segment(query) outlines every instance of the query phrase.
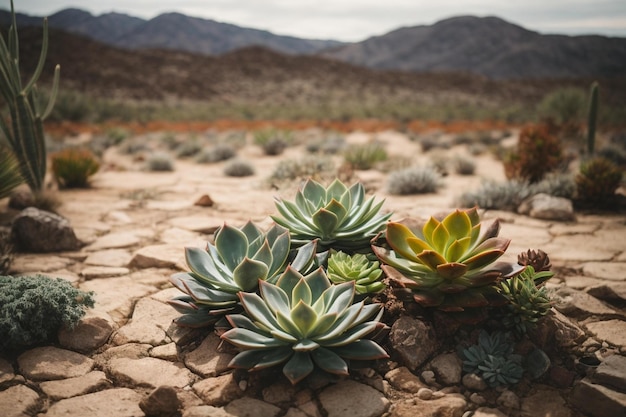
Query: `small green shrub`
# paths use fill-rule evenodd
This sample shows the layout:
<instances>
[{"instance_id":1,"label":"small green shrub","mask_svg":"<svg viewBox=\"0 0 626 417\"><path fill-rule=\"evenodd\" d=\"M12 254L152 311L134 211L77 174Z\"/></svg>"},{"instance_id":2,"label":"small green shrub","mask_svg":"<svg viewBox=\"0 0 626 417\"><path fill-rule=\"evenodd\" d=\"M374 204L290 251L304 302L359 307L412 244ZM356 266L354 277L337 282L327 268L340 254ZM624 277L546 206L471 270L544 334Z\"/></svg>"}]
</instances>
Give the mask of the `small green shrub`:
<instances>
[{"instance_id":1,"label":"small green shrub","mask_svg":"<svg viewBox=\"0 0 626 417\"><path fill-rule=\"evenodd\" d=\"M557 197L561 197L570 199L574 197L576 189L576 184L573 175L566 173L549 173L540 182L530 185L530 193L532 194L545 193Z\"/></svg>"},{"instance_id":2,"label":"small green shrub","mask_svg":"<svg viewBox=\"0 0 626 417\"><path fill-rule=\"evenodd\" d=\"M552 133L548 127L544 126L528 126L520 132L517 149L509 154L504 162L505 172L507 178L525 180L531 183L535 183L541 180L547 173L556 171L565 164L565 158L563 154L561 144L557 136Z\"/></svg>"},{"instance_id":3,"label":"small green shrub","mask_svg":"<svg viewBox=\"0 0 626 417\"><path fill-rule=\"evenodd\" d=\"M19 163L17 159L11 151L7 148L0 146L0 199L4 198L10 195L11 191L24 182L23 178L20 172Z\"/></svg>"},{"instance_id":4,"label":"small green shrub","mask_svg":"<svg viewBox=\"0 0 626 417\"><path fill-rule=\"evenodd\" d=\"M254 143L261 147L266 155L271 155L273 156L282 154L285 149L293 142L293 138L290 132L273 129L258 130L254 134Z\"/></svg>"},{"instance_id":5,"label":"small green shrub","mask_svg":"<svg viewBox=\"0 0 626 417\"><path fill-rule=\"evenodd\" d=\"M413 167L392 172L389 175L387 188L389 193L393 195L407 195L416 194L433 193L437 191L441 184L441 175L434 169L430 167Z\"/></svg>"},{"instance_id":6,"label":"small green shrub","mask_svg":"<svg viewBox=\"0 0 626 417\"><path fill-rule=\"evenodd\" d=\"M241 177L250 176L255 174L255 170L253 166L247 161L242 160L238 159L233 159L226 164L223 171L225 175L233 177Z\"/></svg>"},{"instance_id":7,"label":"small green shrub","mask_svg":"<svg viewBox=\"0 0 626 417\"><path fill-rule=\"evenodd\" d=\"M621 182L623 173L621 169L608 160L601 158L594 158L581 165L580 170L575 180L576 181L577 197L584 202L595 206L600 207L614 199L615 193Z\"/></svg>"},{"instance_id":8,"label":"small green shrub","mask_svg":"<svg viewBox=\"0 0 626 417\"><path fill-rule=\"evenodd\" d=\"M236 152L235 148L230 145L226 144L219 144L210 148L206 148L201 151L196 158L196 162L201 163L211 163L223 161L230 159L236 156Z\"/></svg>"},{"instance_id":9,"label":"small green shrub","mask_svg":"<svg viewBox=\"0 0 626 417\"><path fill-rule=\"evenodd\" d=\"M548 93L543 99L539 105L539 113L543 118L552 120L556 123L562 126L566 126L573 128L579 124L587 107L587 95L584 90L576 87L564 87Z\"/></svg>"},{"instance_id":10,"label":"small green shrub","mask_svg":"<svg viewBox=\"0 0 626 417\"><path fill-rule=\"evenodd\" d=\"M454 169L457 174L467 176L474 175L476 168L476 164L474 160L470 158L463 156L457 155L453 160Z\"/></svg>"},{"instance_id":11,"label":"small green shrub","mask_svg":"<svg viewBox=\"0 0 626 417\"><path fill-rule=\"evenodd\" d=\"M355 169L365 170L374 168L375 164L384 161L388 158L388 154L385 148L381 143L375 142L370 143L351 145L346 148L344 152L344 160L348 163Z\"/></svg>"},{"instance_id":12,"label":"small green shrub","mask_svg":"<svg viewBox=\"0 0 626 417\"><path fill-rule=\"evenodd\" d=\"M118 145L125 141L126 139L130 138L131 134L128 130L121 128L110 128L105 133L106 137L110 140L113 145Z\"/></svg>"},{"instance_id":13,"label":"small green shrub","mask_svg":"<svg viewBox=\"0 0 626 417\"><path fill-rule=\"evenodd\" d=\"M86 308L94 306L93 293L85 293L75 288L68 282L59 278L54 279L39 275L18 277L6 276L0 276L0 350L5 351L21 349L54 341L58 332L63 326L72 327L84 316Z\"/></svg>"},{"instance_id":14,"label":"small green shrub","mask_svg":"<svg viewBox=\"0 0 626 417\"><path fill-rule=\"evenodd\" d=\"M176 149L176 157L183 158L192 157L196 155L203 150L202 144L198 140L194 139L190 139L179 144Z\"/></svg>"},{"instance_id":15,"label":"small green shrub","mask_svg":"<svg viewBox=\"0 0 626 417\"><path fill-rule=\"evenodd\" d=\"M458 198L458 205L462 207L470 207L477 206L483 209L489 209L515 211L519 205L523 200L531 195L531 190L527 182L516 180L511 180L503 182L489 181L484 181L481 185L478 190L464 193Z\"/></svg>"},{"instance_id":16,"label":"small green shrub","mask_svg":"<svg viewBox=\"0 0 626 417\"><path fill-rule=\"evenodd\" d=\"M286 159L279 162L268 180L273 181L279 181L303 179L310 177L313 178L318 178L323 175L334 171L335 166L331 158L322 156L306 155L299 159Z\"/></svg>"},{"instance_id":17,"label":"small green shrub","mask_svg":"<svg viewBox=\"0 0 626 417\"><path fill-rule=\"evenodd\" d=\"M100 164L96 157L91 151L86 149L70 148L51 154L52 173L59 186L63 188L85 188L89 186L89 179L98 171Z\"/></svg>"},{"instance_id":18,"label":"small green shrub","mask_svg":"<svg viewBox=\"0 0 626 417\"><path fill-rule=\"evenodd\" d=\"M307 143L306 148L307 152L312 153L319 153L332 155L336 154L340 152L346 147L345 138L339 135L334 135L325 138L321 140L317 140Z\"/></svg>"},{"instance_id":19,"label":"small green shrub","mask_svg":"<svg viewBox=\"0 0 626 417\"><path fill-rule=\"evenodd\" d=\"M126 140L119 145L119 152L126 155L134 155L150 150L150 148L146 142L137 138Z\"/></svg>"},{"instance_id":20,"label":"small green shrub","mask_svg":"<svg viewBox=\"0 0 626 417\"><path fill-rule=\"evenodd\" d=\"M173 151L178 147L179 143L177 139L175 134L172 132L165 132L161 135L160 140L160 142L168 148L169 150Z\"/></svg>"},{"instance_id":21,"label":"small green shrub","mask_svg":"<svg viewBox=\"0 0 626 417\"><path fill-rule=\"evenodd\" d=\"M147 158L146 163L146 167L148 171L160 172L173 171L175 170L173 159L170 154L163 152L154 152Z\"/></svg>"}]
</instances>

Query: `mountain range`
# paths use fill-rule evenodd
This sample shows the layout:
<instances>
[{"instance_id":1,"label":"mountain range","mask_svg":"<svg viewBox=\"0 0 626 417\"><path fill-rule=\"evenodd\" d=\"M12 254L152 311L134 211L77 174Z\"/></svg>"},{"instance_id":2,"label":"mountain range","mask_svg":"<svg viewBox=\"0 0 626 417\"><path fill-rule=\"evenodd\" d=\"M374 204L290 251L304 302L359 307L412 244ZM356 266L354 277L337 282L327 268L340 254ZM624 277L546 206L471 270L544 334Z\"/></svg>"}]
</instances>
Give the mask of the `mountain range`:
<instances>
[{"instance_id":1,"label":"mountain range","mask_svg":"<svg viewBox=\"0 0 626 417\"><path fill-rule=\"evenodd\" d=\"M108 45L129 49L165 49L217 56L251 46L261 46L282 53L296 55L315 55L371 68L421 72L469 72L495 79L619 77L626 73L626 38L614 38L602 36L580 36L544 35L523 28L496 17L461 16L443 20L432 25L406 27L356 43L343 43L331 40L316 40L277 35L267 31L240 27L235 25L173 13L163 14L149 20L118 13L110 13L97 16L80 9L66 9L49 16L50 27L77 34L81 34ZM42 17L17 14L18 27L41 26ZM0 9L0 27L10 24L10 13Z\"/></svg>"}]
</instances>

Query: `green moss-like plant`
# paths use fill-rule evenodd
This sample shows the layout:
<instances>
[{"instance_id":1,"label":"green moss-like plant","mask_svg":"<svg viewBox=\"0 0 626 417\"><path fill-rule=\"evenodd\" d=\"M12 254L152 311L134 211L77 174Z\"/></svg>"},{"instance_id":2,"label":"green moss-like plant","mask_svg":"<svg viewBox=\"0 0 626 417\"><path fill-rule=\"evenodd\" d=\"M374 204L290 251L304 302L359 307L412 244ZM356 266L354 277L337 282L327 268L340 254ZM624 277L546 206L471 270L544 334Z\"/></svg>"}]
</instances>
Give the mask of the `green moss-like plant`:
<instances>
[{"instance_id":1,"label":"green moss-like plant","mask_svg":"<svg viewBox=\"0 0 626 417\"><path fill-rule=\"evenodd\" d=\"M436 192L441 184L441 176L434 168L427 166L422 167L413 167L391 172L388 179L388 192L393 195L406 195L432 193Z\"/></svg>"},{"instance_id":2,"label":"green moss-like plant","mask_svg":"<svg viewBox=\"0 0 626 417\"><path fill-rule=\"evenodd\" d=\"M347 163L355 169L364 170L372 169L376 163L384 161L388 158L388 154L385 148L381 143L375 142L351 145L344 150L344 158Z\"/></svg>"},{"instance_id":3,"label":"green moss-like plant","mask_svg":"<svg viewBox=\"0 0 626 417\"><path fill-rule=\"evenodd\" d=\"M58 332L63 326L72 327L84 316L86 308L94 306L93 293L86 293L75 288L68 282L58 278L54 279L39 275L22 277L0 276L0 351L8 351L22 349L54 341Z\"/></svg>"}]
</instances>

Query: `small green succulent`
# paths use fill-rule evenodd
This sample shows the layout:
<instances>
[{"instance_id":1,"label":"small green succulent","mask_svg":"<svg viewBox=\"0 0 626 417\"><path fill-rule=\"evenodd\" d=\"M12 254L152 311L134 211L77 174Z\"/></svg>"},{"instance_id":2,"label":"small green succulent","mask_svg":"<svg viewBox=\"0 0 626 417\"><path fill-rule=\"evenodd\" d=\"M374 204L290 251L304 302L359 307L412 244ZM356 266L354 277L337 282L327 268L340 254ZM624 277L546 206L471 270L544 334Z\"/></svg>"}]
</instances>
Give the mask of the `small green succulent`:
<instances>
[{"instance_id":1,"label":"small green succulent","mask_svg":"<svg viewBox=\"0 0 626 417\"><path fill-rule=\"evenodd\" d=\"M523 375L524 371L522 367L522 359L520 355L513 354L513 346L509 341L506 333L500 332L495 332L490 335L483 329L479 335L478 343L462 350L461 355L463 362L463 371L481 376L491 387L506 386L512 385L520 381Z\"/></svg>"},{"instance_id":2,"label":"small green succulent","mask_svg":"<svg viewBox=\"0 0 626 417\"><path fill-rule=\"evenodd\" d=\"M548 271L536 272L533 266L528 265L521 274L504 281L500 283L501 293L507 298L509 302L505 307L506 312L502 319L504 326L515 331L517 334L522 335L526 333L528 329L535 327L538 320L549 312L552 305L550 300L550 296L545 286L538 287L538 282L543 282L553 276L553 273Z\"/></svg>"},{"instance_id":3,"label":"small green succulent","mask_svg":"<svg viewBox=\"0 0 626 417\"><path fill-rule=\"evenodd\" d=\"M389 357L385 351L373 341L364 337L376 333L386 327L380 321L383 309L377 304L353 303L356 288L353 281L332 286L322 267L305 276L288 266L275 285L263 280L259 284L260 294L240 292L239 297L246 314L234 314L226 316L233 328L223 333L221 337L242 350L229 364L234 368L258 370L283 364L282 372L294 384L308 376L316 367L331 374L347 375L349 360L370 360Z\"/></svg>"},{"instance_id":4,"label":"small green succulent","mask_svg":"<svg viewBox=\"0 0 626 417\"><path fill-rule=\"evenodd\" d=\"M489 227L481 233L481 225L476 207L465 211L457 210L448 215L441 221L431 217L416 236L407 226L396 222L389 222L386 231L386 241L391 250L378 246L371 246L375 253L383 263L382 267L386 274L400 286L411 289L414 300L421 305L452 312L462 312L469 308L502 304L507 301L498 291L495 283L502 279L513 276L524 268L520 265L501 262L493 263L507 250L510 240L498 237L499 225L497 220Z\"/></svg>"},{"instance_id":5,"label":"small green succulent","mask_svg":"<svg viewBox=\"0 0 626 417\"><path fill-rule=\"evenodd\" d=\"M338 284L350 281L354 281L357 294L372 294L380 292L384 290L385 284L380 281L383 272L378 261L370 261L365 254L358 254L350 255L340 251L332 251L328 260L328 266L327 271L328 277L333 283Z\"/></svg>"},{"instance_id":6,"label":"small green succulent","mask_svg":"<svg viewBox=\"0 0 626 417\"><path fill-rule=\"evenodd\" d=\"M251 222L247 222L241 229L226 224L215 233L215 244L208 243L206 249L191 247L185 249L186 261L190 271L171 275L170 282L185 294L168 301L172 306L183 315L175 320L178 325L190 327L201 327L213 324L222 316L238 306L238 291L253 292L257 290L259 281L276 280L286 265L290 254L290 240L289 231L275 224L265 233ZM316 253L315 242L301 248L292 263L296 269L305 270L314 262Z\"/></svg>"},{"instance_id":7,"label":"small green succulent","mask_svg":"<svg viewBox=\"0 0 626 417\"><path fill-rule=\"evenodd\" d=\"M309 178L298 191L294 202L287 201L277 198L276 203L280 216L272 216L275 222L290 230L293 245L302 245L314 239L320 239L318 250L322 251L330 248L352 252L368 249L370 240L383 230L387 221L391 217L391 213L383 215L379 213L383 201L374 205L374 198L365 199L365 191L362 183L356 183L349 188L338 179L332 182L328 188Z\"/></svg>"}]
</instances>

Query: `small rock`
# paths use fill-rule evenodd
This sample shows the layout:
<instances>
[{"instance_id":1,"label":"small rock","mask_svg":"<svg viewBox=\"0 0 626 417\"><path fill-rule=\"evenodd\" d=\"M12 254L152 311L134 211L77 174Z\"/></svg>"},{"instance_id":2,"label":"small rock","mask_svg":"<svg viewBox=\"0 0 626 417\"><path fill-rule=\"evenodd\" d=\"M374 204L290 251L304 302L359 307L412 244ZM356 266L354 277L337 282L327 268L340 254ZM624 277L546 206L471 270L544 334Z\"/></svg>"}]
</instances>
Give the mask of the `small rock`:
<instances>
[{"instance_id":1,"label":"small rock","mask_svg":"<svg viewBox=\"0 0 626 417\"><path fill-rule=\"evenodd\" d=\"M572 288L563 287L553 293L552 298L555 304L555 308L562 313L574 318L584 318L593 315L616 315L617 312L603 303L599 300L582 291L578 291Z\"/></svg>"},{"instance_id":2,"label":"small rock","mask_svg":"<svg viewBox=\"0 0 626 417\"><path fill-rule=\"evenodd\" d=\"M467 401L461 396L457 394L452 394L438 399L422 400L418 398L396 403L389 414L390 417L429 417L433 416L442 417L461 417L467 407Z\"/></svg>"},{"instance_id":3,"label":"small rock","mask_svg":"<svg viewBox=\"0 0 626 417\"><path fill-rule=\"evenodd\" d=\"M110 387L110 383L103 372L99 371L92 371L82 376L60 380L40 382L40 387L45 394L52 400L59 400L83 395L92 392Z\"/></svg>"},{"instance_id":4,"label":"small rock","mask_svg":"<svg viewBox=\"0 0 626 417\"><path fill-rule=\"evenodd\" d=\"M132 342L147 343L155 346L169 343L170 341L165 330L169 327L175 317L181 315L169 305L151 298L141 298L135 305L131 320L126 325L121 327L114 336L112 341L117 345L125 344Z\"/></svg>"},{"instance_id":5,"label":"small rock","mask_svg":"<svg viewBox=\"0 0 626 417\"><path fill-rule=\"evenodd\" d=\"M94 360L75 352L50 346L45 346L32 349L25 352L18 357L18 361L19 367L24 376L30 379L39 381L44 380L52 380L65 379L84 375L91 371L94 365Z\"/></svg>"},{"instance_id":6,"label":"small rock","mask_svg":"<svg viewBox=\"0 0 626 417\"><path fill-rule=\"evenodd\" d=\"M620 282L626 281L626 262L587 262L583 264L583 272L585 275L608 280ZM606 231L614 235L619 232L608 230ZM619 239L619 233L615 238Z\"/></svg>"},{"instance_id":7,"label":"small rock","mask_svg":"<svg viewBox=\"0 0 626 417\"><path fill-rule=\"evenodd\" d=\"M194 372L204 377L213 377L221 374L229 369L228 365L235 355L227 353L222 353L217 350L221 342L220 338L214 333L210 333L203 341L200 346L191 352L187 353L184 358L185 365Z\"/></svg>"},{"instance_id":8,"label":"small rock","mask_svg":"<svg viewBox=\"0 0 626 417\"><path fill-rule=\"evenodd\" d=\"M117 277L127 275L130 273L130 269L123 267L118 267L96 266L90 266L82 269L80 273L86 280L89 280L98 278Z\"/></svg>"},{"instance_id":9,"label":"small rock","mask_svg":"<svg viewBox=\"0 0 626 417\"><path fill-rule=\"evenodd\" d=\"M281 412L280 408L260 400L247 397L244 397L239 399L234 400L224 407L225 411L235 416L242 417L276 417Z\"/></svg>"},{"instance_id":10,"label":"small rock","mask_svg":"<svg viewBox=\"0 0 626 417\"><path fill-rule=\"evenodd\" d=\"M168 344L154 347L150 351L150 356L161 359L171 361L178 361L178 353L176 344L172 342Z\"/></svg>"},{"instance_id":11,"label":"small rock","mask_svg":"<svg viewBox=\"0 0 626 417\"><path fill-rule=\"evenodd\" d=\"M438 348L438 341L431 327L422 321L408 316L404 316L394 322L389 335L389 339L392 349L399 357L402 363L411 370L414 370L421 366Z\"/></svg>"},{"instance_id":12,"label":"small rock","mask_svg":"<svg viewBox=\"0 0 626 417\"><path fill-rule=\"evenodd\" d=\"M234 379L232 374L226 374L213 378L207 378L198 382L193 385L193 389L196 393L206 404L216 406L222 406L240 397L244 394L241 390L236 380Z\"/></svg>"},{"instance_id":13,"label":"small rock","mask_svg":"<svg viewBox=\"0 0 626 417\"><path fill-rule=\"evenodd\" d=\"M145 398L139 403L139 407L144 411L147 416L159 416L168 417L176 413L181 406L181 404L177 396L177 392L175 388L171 386L159 386L154 390Z\"/></svg>"},{"instance_id":14,"label":"small rock","mask_svg":"<svg viewBox=\"0 0 626 417\"><path fill-rule=\"evenodd\" d=\"M626 392L626 357L618 355L613 355L606 358L598 367L592 377L592 382L612 387L622 392Z\"/></svg>"},{"instance_id":15,"label":"small rock","mask_svg":"<svg viewBox=\"0 0 626 417\"><path fill-rule=\"evenodd\" d=\"M406 367L399 367L390 371L385 375L385 379L395 388L403 391L412 393L416 393L422 388L426 388L426 385L415 375Z\"/></svg>"},{"instance_id":16,"label":"small rock","mask_svg":"<svg viewBox=\"0 0 626 417\"><path fill-rule=\"evenodd\" d=\"M565 198L552 196L544 193L539 193L524 200L517 209L517 213L529 215L531 217L546 220L569 221L575 220L575 218L572 201Z\"/></svg>"},{"instance_id":17,"label":"small rock","mask_svg":"<svg viewBox=\"0 0 626 417\"><path fill-rule=\"evenodd\" d=\"M518 396L513 392L509 390L504 390L498 397L496 401L498 405L508 409L520 409L520 400Z\"/></svg>"},{"instance_id":18,"label":"small rock","mask_svg":"<svg viewBox=\"0 0 626 417\"><path fill-rule=\"evenodd\" d=\"M145 246L134 253L129 265L132 268L172 268L180 270L186 269L186 266L184 256L184 248L182 248L178 245L168 244Z\"/></svg>"},{"instance_id":19,"label":"small rock","mask_svg":"<svg viewBox=\"0 0 626 417\"><path fill-rule=\"evenodd\" d=\"M62 400L51 405L44 417L90 416L91 417L112 417L112 410L115 410L114 417L144 417L145 415L138 405L141 399L141 395L128 388L116 388Z\"/></svg>"},{"instance_id":20,"label":"small rock","mask_svg":"<svg viewBox=\"0 0 626 417\"><path fill-rule=\"evenodd\" d=\"M507 417L506 415L499 410L494 408L481 407L476 410L472 416L473 417Z\"/></svg>"},{"instance_id":21,"label":"small rock","mask_svg":"<svg viewBox=\"0 0 626 417\"><path fill-rule=\"evenodd\" d=\"M202 196L197 199L194 203L194 205L204 207L212 207L214 204L214 202L208 194L203 194Z\"/></svg>"},{"instance_id":22,"label":"small rock","mask_svg":"<svg viewBox=\"0 0 626 417\"><path fill-rule=\"evenodd\" d=\"M85 264L88 265L112 267L124 267L128 264L131 259L131 255L127 250L123 249L109 249L91 253L84 261Z\"/></svg>"},{"instance_id":23,"label":"small rock","mask_svg":"<svg viewBox=\"0 0 626 417\"><path fill-rule=\"evenodd\" d=\"M68 220L56 214L38 209L34 207L30 207L25 209L15 217L12 223L11 230L12 236L18 247L25 251L36 252L49 252L70 251L78 249L83 245L77 238Z\"/></svg>"},{"instance_id":24,"label":"small rock","mask_svg":"<svg viewBox=\"0 0 626 417\"><path fill-rule=\"evenodd\" d=\"M531 339L539 348L546 349L554 345L561 347L568 347L577 346L587 339L586 333L575 323L557 310L552 309L550 313L538 321L536 328L529 331L529 335Z\"/></svg>"},{"instance_id":25,"label":"small rock","mask_svg":"<svg viewBox=\"0 0 626 417\"><path fill-rule=\"evenodd\" d=\"M550 379L554 384L556 386L562 388L567 388L572 386L576 373L560 366L553 365L550 369L549 373Z\"/></svg>"},{"instance_id":26,"label":"small rock","mask_svg":"<svg viewBox=\"0 0 626 417\"><path fill-rule=\"evenodd\" d=\"M487 385L485 381L479 376L475 374L471 373L463 375L462 381L463 385L468 389L472 391L483 391L487 389Z\"/></svg>"},{"instance_id":27,"label":"small rock","mask_svg":"<svg viewBox=\"0 0 626 417\"><path fill-rule=\"evenodd\" d=\"M626 300L626 282L603 282L595 285L590 286L584 290L590 295L601 300L616 301L622 300Z\"/></svg>"},{"instance_id":28,"label":"small rock","mask_svg":"<svg viewBox=\"0 0 626 417\"><path fill-rule=\"evenodd\" d=\"M59 342L61 346L75 351L84 352L89 352L94 350L105 344L114 330L115 324L109 316L105 313L97 314L91 310L78 322L74 328L70 329L65 327L60 330L58 334Z\"/></svg>"},{"instance_id":29,"label":"small rock","mask_svg":"<svg viewBox=\"0 0 626 417\"><path fill-rule=\"evenodd\" d=\"M335 385L329 386L320 393L319 398L321 405L326 412L327 417L377 417L383 414L389 407L389 400L380 392L366 385L350 380L345 380Z\"/></svg>"},{"instance_id":30,"label":"small rock","mask_svg":"<svg viewBox=\"0 0 626 417\"><path fill-rule=\"evenodd\" d=\"M445 353L437 356L430 362L430 366L435 373L439 382L445 385L452 385L457 384L461 381L462 363L459 357L454 353Z\"/></svg>"},{"instance_id":31,"label":"small rock","mask_svg":"<svg viewBox=\"0 0 626 417\"><path fill-rule=\"evenodd\" d=\"M626 347L626 321L615 319L605 321L588 323L584 326L600 340L606 341L615 346L620 347Z\"/></svg>"},{"instance_id":32,"label":"small rock","mask_svg":"<svg viewBox=\"0 0 626 417\"><path fill-rule=\"evenodd\" d=\"M87 251L93 251L107 249L119 249L134 246L140 243L141 241L140 237L134 232L119 232L109 233L100 237L84 249Z\"/></svg>"},{"instance_id":33,"label":"small rock","mask_svg":"<svg viewBox=\"0 0 626 417\"><path fill-rule=\"evenodd\" d=\"M422 372L421 375L422 378L428 386L436 386L437 382L435 377L435 373L432 371L428 370Z\"/></svg>"},{"instance_id":34,"label":"small rock","mask_svg":"<svg viewBox=\"0 0 626 417\"><path fill-rule=\"evenodd\" d=\"M167 385L181 388L191 383L193 379L193 374L186 368L182 364L170 362L155 358L147 357L138 359L119 358L110 360L108 365L110 373L116 379L133 385L151 388L155 388L162 385Z\"/></svg>"},{"instance_id":35,"label":"small rock","mask_svg":"<svg viewBox=\"0 0 626 417\"><path fill-rule=\"evenodd\" d=\"M15 376L13 368L9 362L4 359L0 357L0 384L12 380Z\"/></svg>"},{"instance_id":36,"label":"small rock","mask_svg":"<svg viewBox=\"0 0 626 417\"><path fill-rule=\"evenodd\" d=\"M24 385L14 385L4 390L0 391L0 415L4 417L22 417L31 415L35 412L39 411L39 395L34 391Z\"/></svg>"},{"instance_id":37,"label":"small rock","mask_svg":"<svg viewBox=\"0 0 626 417\"><path fill-rule=\"evenodd\" d=\"M469 398L471 402L477 405L482 405L486 403L486 399L481 395L477 393L472 393Z\"/></svg>"},{"instance_id":38,"label":"small rock","mask_svg":"<svg viewBox=\"0 0 626 417\"><path fill-rule=\"evenodd\" d=\"M80 284L79 288L84 291L92 291L95 293L96 309L106 312L117 322L125 322L131 314L136 300L154 292L154 287L135 282L130 278L126 276L115 278L106 278L90 280Z\"/></svg>"},{"instance_id":39,"label":"small rock","mask_svg":"<svg viewBox=\"0 0 626 417\"><path fill-rule=\"evenodd\" d=\"M572 411L568 408L566 403L558 391L544 385L536 385L537 392L526 397L522 400L521 407L521 417L534 417L541 416L562 417L572 417Z\"/></svg>"},{"instance_id":40,"label":"small rock","mask_svg":"<svg viewBox=\"0 0 626 417\"><path fill-rule=\"evenodd\" d=\"M430 400L433 396L433 392L431 389L427 388L420 388L417 393L417 397L423 400Z\"/></svg>"},{"instance_id":41,"label":"small rock","mask_svg":"<svg viewBox=\"0 0 626 417\"><path fill-rule=\"evenodd\" d=\"M588 378L584 378L575 385L569 398L570 402L591 417L609 417L624 416L624 410L626 410L626 393L618 392L599 384L593 384Z\"/></svg>"}]
</instances>

